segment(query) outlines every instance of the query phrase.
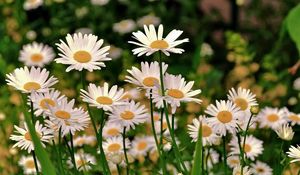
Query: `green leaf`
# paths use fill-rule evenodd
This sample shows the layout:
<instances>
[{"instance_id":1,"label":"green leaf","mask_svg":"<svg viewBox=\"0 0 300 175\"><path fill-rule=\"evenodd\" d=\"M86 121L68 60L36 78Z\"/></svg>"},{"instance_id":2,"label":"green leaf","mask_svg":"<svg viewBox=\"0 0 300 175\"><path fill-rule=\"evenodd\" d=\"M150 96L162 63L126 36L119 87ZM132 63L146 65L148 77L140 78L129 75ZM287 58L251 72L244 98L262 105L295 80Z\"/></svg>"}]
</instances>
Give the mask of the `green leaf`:
<instances>
[{"instance_id":1,"label":"green leaf","mask_svg":"<svg viewBox=\"0 0 300 175\"><path fill-rule=\"evenodd\" d=\"M198 138L196 143L196 147L195 152L196 150L194 157L192 172L192 175L202 175L203 173L203 153L202 136L202 121L200 121L200 125L198 134Z\"/></svg>"},{"instance_id":2,"label":"green leaf","mask_svg":"<svg viewBox=\"0 0 300 175\"><path fill-rule=\"evenodd\" d=\"M289 34L291 38L296 44L298 51L300 55L300 4L297 5L297 6L292 9L289 13L287 17L287 27Z\"/></svg>"}]
</instances>

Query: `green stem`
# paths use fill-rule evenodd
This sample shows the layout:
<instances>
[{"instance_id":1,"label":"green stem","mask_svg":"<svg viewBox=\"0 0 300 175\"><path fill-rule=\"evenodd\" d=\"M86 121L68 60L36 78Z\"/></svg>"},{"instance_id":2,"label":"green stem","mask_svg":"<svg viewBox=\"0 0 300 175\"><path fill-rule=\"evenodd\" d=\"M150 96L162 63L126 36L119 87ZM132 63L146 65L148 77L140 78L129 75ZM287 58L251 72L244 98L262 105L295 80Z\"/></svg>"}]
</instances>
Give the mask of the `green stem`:
<instances>
[{"instance_id":1,"label":"green stem","mask_svg":"<svg viewBox=\"0 0 300 175\"><path fill-rule=\"evenodd\" d=\"M237 132L236 136L237 134L238 144L240 152L239 157L240 155L241 169L241 175L243 175L243 169L245 164L244 155L244 150L241 145L241 138L238 132Z\"/></svg>"},{"instance_id":2,"label":"green stem","mask_svg":"<svg viewBox=\"0 0 300 175\"><path fill-rule=\"evenodd\" d=\"M283 153L284 141L282 140L280 148L280 154L278 162L279 167L278 165L279 170L279 174L282 174L283 169L283 165L281 163L282 158L283 160L284 151Z\"/></svg>"},{"instance_id":3,"label":"green stem","mask_svg":"<svg viewBox=\"0 0 300 175\"><path fill-rule=\"evenodd\" d=\"M62 159L61 148L62 147L61 144L61 128L60 126L59 132L58 143L59 149L58 150L59 158L59 162L62 174L64 175L65 174L64 171Z\"/></svg>"},{"instance_id":4,"label":"green stem","mask_svg":"<svg viewBox=\"0 0 300 175\"><path fill-rule=\"evenodd\" d=\"M198 138L197 140L194 158L192 171L192 175L202 175L203 171L203 151L202 134L202 122L200 122L200 125L198 133Z\"/></svg>"},{"instance_id":5,"label":"green stem","mask_svg":"<svg viewBox=\"0 0 300 175\"><path fill-rule=\"evenodd\" d=\"M123 132L122 136L123 134L123 147L126 163L126 174L129 175L129 163L126 150L126 143L125 145L126 139L126 127L124 127Z\"/></svg>"},{"instance_id":6,"label":"green stem","mask_svg":"<svg viewBox=\"0 0 300 175\"><path fill-rule=\"evenodd\" d=\"M227 175L227 160L226 145L226 140L225 136L222 136L223 144L223 156L224 162L223 160L224 166L223 165L224 170L224 174Z\"/></svg>"},{"instance_id":7,"label":"green stem","mask_svg":"<svg viewBox=\"0 0 300 175\"><path fill-rule=\"evenodd\" d=\"M152 88L150 91L150 106L151 122L152 130L155 142L159 156L159 157L161 164L163 172L163 174L167 174L166 167L166 162L165 164L163 153L164 155L163 148L161 151L160 147L162 146L162 142L159 143L158 140L157 136L154 122L153 109L153 105L152 92Z\"/></svg>"},{"instance_id":8,"label":"green stem","mask_svg":"<svg viewBox=\"0 0 300 175\"><path fill-rule=\"evenodd\" d=\"M172 132L174 132L175 118L175 114L172 114Z\"/></svg>"},{"instance_id":9,"label":"green stem","mask_svg":"<svg viewBox=\"0 0 300 175\"><path fill-rule=\"evenodd\" d=\"M65 142L70 155L73 166L73 167L75 174L78 174L78 170L76 164L74 153L72 150L72 149L68 143L68 141L66 137L64 137Z\"/></svg>"},{"instance_id":10,"label":"green stem","mask_svg":"<svg viewBox=\"0 0 300 175\"><path fill-rule=\"evenodd\" d=\"M34 163L37 175L39 174L39 170L37 161L36 156L34 150L32 152L32 156L34 160Z\"/></svg>"},{"instance_id":11,"label":"green stem","mask_svg":"<svg viewBox=\"0 0 300 175\"><path fill-rule=\"evenodd\" d=\"M300 175L300 169L297 174L298 175Z\"/></svg>"},{"instance_id":12,"label":"green stem","mask_svg":"<svg viewBox=\"0 0 300 175\"><path fill-rule=\"evenodd\" d=\"M121 169L119 165L120 164L116 164L117 170L118 171L118 175L121 175Z\"/></svg>"},{"instance_id":13,"label":"green stem","mask_svg":"<svg viewBox=\"0 0 300 175\"><path fill-rule=\"evenodd\" d=\"M251 121L253 117L253 115L252 113L247 123L246 129L244 133L242 148L242 153L241 151L242 155L242 159L243 161L241 167L241 171L243 174L243 168L245 167L246 163L245 159L247 159L246 154L244 151L246 142L246 136L247 136Z\"/></svg>"}]
</instances>

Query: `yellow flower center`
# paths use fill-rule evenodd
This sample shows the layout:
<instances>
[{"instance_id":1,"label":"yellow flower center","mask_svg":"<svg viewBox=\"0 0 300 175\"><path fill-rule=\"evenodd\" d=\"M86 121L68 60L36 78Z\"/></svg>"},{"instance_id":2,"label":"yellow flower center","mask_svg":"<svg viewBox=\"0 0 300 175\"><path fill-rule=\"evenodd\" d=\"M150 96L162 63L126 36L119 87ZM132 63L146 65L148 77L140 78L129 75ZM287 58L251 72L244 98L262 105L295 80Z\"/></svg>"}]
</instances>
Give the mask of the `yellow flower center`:
<instances>
[{"instance_id":1,"label":"yellow flower center","mask_svg":"<svg viewBox=\"0 0 300 175\"><path fill-rule=\"evenodd\" d=\"M85 143L85 139L81 138L77 140L77 144L80 145L84 144Z\"/></svg>"},{"instance_id":2,"label":"yellow flower center","mask_svg":"<svg viewBox=\"0 0 300 175\"><path fill-rule=\"evenodd\" d=\"M184 97L184 93L180 90L176 89L169 89L167 93L168 95L174 98L179 99L180 99Z\"/></svg>"},{"instance_id":3,"label":"yellow flower center","mask_svg":"<svg viewBox=\"0 0 300 175\"><path fill-rule=\"evenodd\" d=\"M235 99L235 103L239 108L240 106L240 109L244 111L245 110L248 108L248 102L243 98L237 98Z\"/></svg>"},{"instance_id":4,"label":"yellow flower center","mask_svg":"<svg viewBox=\"0 0 300 175\"><path fill-rule=\"evenodd\" d=\"M132 99L132 95L127 92L125 95L123 95L121 99L123 100L128 99Z\"/></svg>"},{"instance_id":5,"label":"yellow flower center","mask_svg":"<svg viewBox=\"0 0 300 175\"><path fill-rule=\"evenodd\" d=\"M24 84L23 88L28 91L35 90L37 90L41 88L41 85L39 83L33 82L28 82Z\"/></svg>"},{"instance_id":6,"label":"yellow flower center","mask_svg":"<svg viewBox=\"0 0 300 175\"><path fill-rule=\"evenodd\" d=\"M124 112L120 114L121 118L125 120L130 120L134 118L134 113L130 111L124 111Z\"/></svg>"},{"instance_id":7,"label":"yellow flower center","mask_svg":"<svg viewBox=\"0 0 300 175\"><path fill-rule=\"evenodd\" d=\"M62 110L57 111L55 112L55 116L58 118L63 119L65 120L70 118L71 117L70 113Z\"/></svg>"},{"instance_id":8,"label":"yellow flower center","mask_svg":"<svg viewBox=\"0 0 300 175\"><path fill-rule=\"evenodd\" d=\"M232 164L239 164L239 161L235 159L231 159L230 162Z\"/></svg>"},{"instance_id":9,"label":"yellow flower center","mask_svg":"<svg viewBox=\"0 0 300 175\"><path fill-rule=\"evenodd\" d=\"M244 152L248 153L249 152L250 152L252 148L251 147L249 144L245 144L244 148Z\"/></svg>"},{"instance_id":10,"label":"yellow flower center","mask_svg":"<svg viewBox=\"0 0 300 175\"><path fill-rule=\"evenodd\" d=\"M152 87L156 84L154 83L158 83L159 82L157 78L153 77L147 77L143 79L143 84L148 87Z\"/></svg>"},{"instance_id":11,"label":"yellow flower center","mask_svg":"<svg viewBox=\"0 0 300 175\"><path fill-rule=\"evenodd\" d=\"M84 166L86 163L84 160L80 159L79 158L76 162L77 166L80 167Z\"/></svg>"},{"instance_id":12,"label":"yellow flower center","mask_svg":"<svg viewBox=\"0 0 300 175\"><path fill-rule=\"evenodd\" d=\"M74 60L75 60L80 63L86 63L90 61L91 59L92 58L90 53L86 51L82 50L75 52L73 56Z\"/></svg>"},{"instance_id":13,"label":"yellow flower center","mask_svg":"<svg viewBox=\"0 0 300 175\"><path fill-rule=\"evenodd\" d=\"M160 120L160 116L158 115L154 115L153 117L154 121L159 121Z\"/></svg>"},{"instance_id":14,"label":"yellow flower center","mask_svg":"<svg viewBox=\"0 0 300 175\"><path fill-rule=\"evenodd\" d=\"M221 122L225 124L231 122L233 117L232 116L231 112L227 111L220 111L217 115L217 119Z\"/></svg>"},{"instance_id":15,"label":"yellow flower center","mask_svg":"<svg viewBox=\"0 0 300 175\"><path fill-rule=\"evenodd\" d=\"M119 151L121 149L121 145L117 143L114 143L108 146L108 151L113 152Z\"/></svg>"},{"instance_id":16,"label":"yellow flower center","mask_svg":"<svg viewBox=\"0 0 300 175\"><path fill-rule=\"evenodd\" d=\"M37 63L37 62L41 62L43 59L43 55L39 53L35 53L33 54L32 54L30 58L31 58L31 61Z\"/></svg>"},{"instance_id":17,"label":"yellow flower center","mask_svg":"<svg viewBox=\"0 0 300 175\"><path fill-rule=\"evenodd\" d=\"M101 97L97 97L96 101L100 104L105 105L110 105L114 102L113 101L111 98L104 96L99 96Z\"/></svg>"},{"instance_id":18,"label":"yellow flower center","mask_svg":"<svg viewBox=\"0 0 300 175\"><path fill-rule=\"evenodd\" d=\"M147 142L143 141L142 141L140 142L139 142L137 146L137 150L141 151L146 149L147 147Z\"/></svg>"},{"instance_id":19,"label":"yellow flower center","mask_svg":"<svg viewBox=\"0 0 300 175\"><path fill-rule=\"evenodd\" d=\"M28 141L32 141L32 140L31 136L29 132L27 132L24 134L24 138ZM37 132L36 133L37 137L40 138L41 138L41 134Z\"/></svg>"},{"instance_id":20,"label":"yellow flower center","mask_svg":"<svg viewBox=\"0 0 300 175\"><path fill-rule=\"evenodd\" d=\"M265 171L263 168L259 167L255 169L257 170L256 171L260 173L266 172Z\"/></svg>"},{"instance_id":21,"label":"yellow flower center","mask_svg":"<svg viewBox=\"0 0 300 175\"><path fill-rule=\"evenodd\" d=\"M162 126L163 130L169 129L168 128L167 122L163 122L163 125Z\"/></svg>"},{"instance_id":22,"label":"yellow flower center","mask_svg":"<svg viewBox=\"0 0 300 175\"><path fill-rule=\"evenodd\" d=\"M267 116L267 120L270 122L276 122L279 118L279 116L275 114L271 114Z\"/></svg>"},{"instance_id":23,"label":"yellow flower center","mask_svg":"<svg viewBox=\"0 0 300 175\"><path fill-rule=\"evenodd\" d=\"M150 45L151 48L154 49L165 49L169 47L169 45L166 41L162 40L155 40L157 41L153 41Z\"/></svg>"},{"instance_id":24,"label":"yellow flower center","mask_svg":"<svg viewBox=\"0 0 300 175\"><path fill-rule=\"evenodd\" d=\"M211 127L210 127L206 125L202 125L202 137L208 137L212 134L212 130Z\"/></svg>"},{"instance_id":25,"label":"yellow flower center","mask_svg":"<svg viewBox=\"0 0 300 175\"><path fill-rule=\"evenodd\" d=\"M49 106L55 107L55 104L54 100L53 100L49 98L45 98L41 100L40 103L40 107L43 109L48 109L48 105Z\"/></svg>"},{"instance_id":26,"label":"yellow flower center","mask_svg":"<svg viewBox=\"0 0 300 175\"><path fill-rule=\"evenodd\" d=\"M115 136L119 134L119 130L115 128L109 128L111 129L107 130L107 134L111 136Z\"/></svg>"},{"instance_id":27,"label":"yellow flower center","mask_svg":"<svg viewBox=\"0 0 300 175\"><path fill-rule=\"evenodd\" d=\"M297 121L296 122L300 121L300 119L297 115L291 114L293 115L288 116L289 119L293 121Z\"/></svg>"},{"instance_id":28,"label":"yellow flower center","mask_svg":"<svg viewBox=\"0 0 300 175\"><path fill-rule=\"evenodd\" d=\"M35 167L34 160L27 160L25 163L25 167L28 169L34 169Z\"/></svg>"}]
</instances>

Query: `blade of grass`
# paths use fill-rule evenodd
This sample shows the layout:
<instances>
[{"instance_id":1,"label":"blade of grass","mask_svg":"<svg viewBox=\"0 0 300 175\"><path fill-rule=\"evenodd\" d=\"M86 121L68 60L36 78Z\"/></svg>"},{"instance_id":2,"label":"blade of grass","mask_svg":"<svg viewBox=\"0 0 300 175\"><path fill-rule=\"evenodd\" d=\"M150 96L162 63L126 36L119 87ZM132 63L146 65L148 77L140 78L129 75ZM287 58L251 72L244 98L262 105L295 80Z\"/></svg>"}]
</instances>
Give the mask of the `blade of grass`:
<instances>
[{"instance_id":1,"label":"blade of grass","mask_svg":"<svg viewBox=\"0 0 300 175\"><path fill-rule=\"evenodd\" d=\"M195 149L196 151L194 157L192 172L192 175L202 175L203 171L203 153L202 136L202 122L200 122L200 125L198 133L198 138L196 144L196 149Z\"/></svg>"}]
</instances>

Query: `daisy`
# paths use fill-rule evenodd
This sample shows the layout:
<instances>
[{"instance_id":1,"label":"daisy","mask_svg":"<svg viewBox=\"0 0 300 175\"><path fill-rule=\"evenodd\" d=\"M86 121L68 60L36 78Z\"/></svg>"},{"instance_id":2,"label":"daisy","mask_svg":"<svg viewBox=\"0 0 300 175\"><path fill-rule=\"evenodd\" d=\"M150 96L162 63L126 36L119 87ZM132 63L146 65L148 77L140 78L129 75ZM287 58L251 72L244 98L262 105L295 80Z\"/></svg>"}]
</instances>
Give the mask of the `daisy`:
<instances>
[{"instance_id":1,"label":"daisy","mask_svg":"<svg viewBox=\"0 0 300 175\"><path fill-rule=\"evenodd\" d=\"M273 171L271 167L265 163L260 161L256 161L255 165L253 162L251 165L251 169L253 173L253 174L258 175L271 175L273 174L272 170Z\"/></svg>"},{"instance_id":2,"label":"daisy","mask_svg":"<svg viewBox=\"0 0 300 175\"><path fill-rule=\"evenodd\" d=\"M12 146L14 147L18 147L23 150L27 150L28 153L35 149L34 148L33 142L29 131L26 122L24 125L25 128L21 128L15 125L14 126L16 133L16 135L11 135L10 138L12 140L18 142ZM37 137L39 138L43 146L45 147L44 142L47 143L53 138L52 130L48 129L41 124L40 124L38 120L35 124L35 129Z\"/></svg>"},{"instance_id":3,"label":"daisy","mask_svg":"<svg viewBox=\"0 0 300 175\"><path fill-rule=\"evenodd\" d=\"M113 45L110 46L109 55L107 55L111 58L113 59L111 60L115 60L121 57L123 50L120 48Z\"/></svg>"},{"instance_id":4,"label":"daisy","mask_svg":"<svg viewBox=\"0 0 300 175\"><path fill-rule=\"evenodd\" d=\"M152 89L156 86L155 85L160 83L160 70L159 63L155 61L156 62L151 62L150 64L147 62L142 62L141 65L141 70L135 67L132 67L132 69L126 71L131 75L125 77L126 79L125 81L136 85L142 88L147 89ZM162 63L162 66L163 74L166 72L168 65L164 63Z\"/></svg>"},{"instance_id":5,"label":"daisy","mask_svg":"<svg viewBox=\"0 0 300 175\"><path fill-rule=\"evenodd\" d=\"M161 116L161 114L157 112L154 111L153 114L153 119L155 123L158 122L160 122ZM151 124L151 115L149 112L148 116L149 115L147 122L147 123ZM169 116L170 120L171 122L171 119Z\"/></svg>"},{"instance_id":6,"label":"daisy","mask_svg":"<svg viewBox=\"0 0 300 175\"><path fill-rule=\"evenodd\" d=\"M238 166L240 164L240 160L239 156L236 155L232 155L227 158L227 163L230 168L234 168Z\"/></svg>"},{"instance_id":7,"label":"daisy","mask_svg":"<svg viewBox=\"0 0 300 175\"><path fill-rule=\"evenodd\" d=\"M103 142L103 148L105 153L109 155L109 154L116 153L122 153L124 152L123 145L123 138L120 136L116 136L118 137L113 137L107 138L105 142ZM125 141L125 145L126 149L129 149L130 147L130 142L127 138Z\"/></svg>"},{"instance_id":8,"label":"daisy","mask_svg":"<svg viewBox=\"0 0 300 175\"><path fill-rule=\"evenodd\" d=\"M102 6L107 4L109 1L110 0L90 0L91 4L96 5Z\"/></svg>"},{"instance_id":9,"label":"daisy","mask_svg":"<svg viewBox=\"0 0 300 175\"><path fill-rule=\"evenodd\" d=\"M251 135L247 136L246 137L246 141L244 147L244 153L245 153L247 158L251 159L252 161L263 152L263 141L260 140ZM229 144L231 152L231 154L235 155L240 154L240 151L237 137L233 137ZM241 144L243 148L243 143L244 137L241 137Z\"/></svg>"},{"instance_id":10,"label":"daisy","mask_svg":"<svg viewBox=\"0 0 300 175\"><path fill-rule=\"evenodd\" d=\"M286 115L288 121L292 123L291 124L293 127L295 124L300 125L300 114L297 114L293 112L291 112L286 108L284 108L286 113L285 115Z\"/></svg>"},{"instance_id":11,"label":"daisy","mask_svg":"<svg viewBox=\"0 0 300 175\"><path fill-rule=\"evenodd\" d=\"M117 32L121 34L123 34L128 33L133 31L136 27L135 21L134 21L131 19L125 19L127 20L123 20L117 23L114 23L113 26L113 31Z\"/></svg>"},{"instance_id":12,"label":"daisy","mask_svg":"<svg viewBox=\"0 0 300 175\"><path fill-rule=\"evenodd\" d=\"M33 103L33 108L35 111L34 113L37 117L46 111L50 112L48 107L50 106L54 107L57 106L60 101L64 98L67 98L63 95L60 95L62 94L58 91L53 89L49 90L46 90L48 91L40 93L35 92L31 93L30 98L30 99Z\"/></svg>"},{"instance_id":13,"label":"daisy","mask_svg":"<svg viewBox=\"0 0 300 175\"><path fill-rule=\"evenodd\" d=\"M122 101L122 98L124 94L124 90L122 89L118 89L118 86L116 85L112 86L109 90L109 84L105 82L103 86L104 87L98 86L97 86L94 84L89 84L88 89L88 91L81 89L81 97L83 101L89 103L91 106L96 107L100 109L102 108L105 111L111 111L113 106L122 105L126 104Z\"/></svg>"},{"instance_id":14,"label":"daisy","mask_svg":"<svg viewBox=\"0 0 300 175\"><path fill-rule=\"evenodd\" d=\"M207 122L211 124L212 128L216 131L216 133L221 135L224 136L226 135L226 131L228 131L231 133L235 133L236 129L237 119L241 114L240 108L235 105L232 101L227 101L221 100L220 102L216 100L216 106L212 104L209 105L205 111L205 113L206 113L214 117L208 118L207 117Z\"/></svg>"},{"instance_id":15,"label":"daisy","mask_svg":"<svg viewBox=\"0 0 300 175\"><path fill-rule=\"evenodd\" d=\"M250 108L253 106L254 106L258 105L256 100L255 98L256 94L255 96L249 89L246 89L239 87L237 91L233 88L229 91L228 98L230 100L235 103L235 105L239 107L242 111L245 111L250 112Z\"/></svg>"},{"instance_id":16,"label":"daisy","mask_svg":"<svg viewBox=\"0 0 300 175\"><path fill-rule=\"evenodd\" d=\"M96 142L96 138L95 136L91 136L84 135L80 136L77 136L73 141L74 146L77 147L82 147L84 145L91 145L91 146L95 144Z\"/></svg>"},{"instance_id":17,"label":"daisy","mask_svg":"<svg viewBox=\"0 0 300 175\"><path fill-rule=\"evenodd\" d=\"M49 78L49 73L50 72L45 69L37 68L33 67L29 68L25 66L26 67L14 69L14 72L6 75L7 79L6 80L8 83L8 85L12 86L18 90L19 90L24 93L29 93L33 91L39 92L43 92L47 91L50 87L58 82L58 80L52 76L50 77Z\"/></svg>"},{"instance_id":18,"label":"daisy","mask_svg":"<svg viewBox=\"0 0 300 175\"><path fill-rule=\"evenodd\" d=\"M34 160L32 156L22 156L18 162L18 163L22 168L23 166L24 174L28 175L35 174L36 174L36 170ZM40 168L41 167L39 162L37 159L37 163L39 170Z\"/></svg>"},{"instance_id":19,"label":"daisy","mask_svg":"<svg viewBox=\"0 0 300 175\"><path fill-rule=\"evenodd\" d=\"M74 99L69 102L65 97L58 105L53 107L49 106L51 112L47 112L46 115L49 116L51 122L59 128L61 128L62 133L62 137L69 133L73 135L75 134L75 131L80 131L84 130L84 128L88 127L90 120L88 113L81 108L74 108L74 107L75 100Z\"/></svg>"},{"instance_id":20,"label":"daisy","mask_svg":"<svg viewBox=\"0 0 300 175\"><path fill-rule=\"evenodd\" d=\"M180 54L184 52L184 50L180 48L176 48L176 46L185 42L186 42L190 41L186 38L181 40L176 40L182 33L184 31L178 30L172 30L164 39L163 36L163 25L159 25L157 34L154 25L149 25L148 28L145 24L144 26L145 34L140 31L131 33L133 34L133 38L137 40L138 42L133 41L129 41L129 43L139 46L138 48L132 50L135 56L136 54L139 56L146 54L146 56L148 56L158 51L162 51L165 55L170 56L170 52Z\"/></svg>"},{"instance_id":21,"label":"daisy","mask_svg":"<svg viewBox=\"0 0 300 175\"><path fill-rule=\"evenodd\" d=\"M113 107L113 109L109 114L109 116L110 122L115 123L119 123L123 127L129 128L130 127L134 129L136 124L145 123L143 122L147 121L148 115L147 110L144 105L140 105L140 103L135 103L134 101L130 101L127 105L125 105Z\"/></svg>"},{"instance_id":22,"label":"daisy","mask_svg":"<svg viewBox=\"0 0 300 175\"><path fill-rule=\"evenodd\" d=\"M90 154L86 153L76 153L74 154L76 166L77 167L79 171L87 171L91 169L92 169L91 165L95 165L96 164L96 160L95 157ZM71 160L68 160L68 163L71 168L73 167L73 164Z\"/></svg>"},{"instance_id":23,"label":"daisy","mask_svg":"<svg viewBox=\"0 0 300 175\"><path fill-rule=\"evenodd\" d=\"M297 144L297 148L291 145L288 152L287 151L288 157L292 158L292 161L289 162L291 163L300 161L300 146L298 145Z\"/></svg>"},{"instance_id":24,"label":"daisy","mask_svg":"<svg viewBox=\"0 0 300 175\"><path fill-rule=\"evenodd\" d=\"M239 166L234 167L232 175L241 175L242 174L241 171L241 165L237 165ZM243 168L243 175L251 175L254 173L248 168L250 167L246 166L244 167Z\"/></svg>"},{"instance_id":25,"label":"daisy","mask_svg":"<svg viewBox=\"0 0 300 175\"><path fill-rule=\"evenodd\" d=\"M22 50L20 51L20 55L19 60L25 64L27 66L35 66L42 67L46 64L50 63L53 59L55 56L55 54L52 48L47 45L40 43L33 42L32 44L28 44L23 46Z\"/></svg>"},{"instance_id":26,"label":"daisy","mask_svg":"<svg viewBox=\"0 0 300 175\"><path fill-rule=\"evenodd\" d=\"M160 134L161 130L161 125L160 116L155 115L153 116L154 120L160 119L159 120L154 122L155 129L157 134ZM163 117L162 124L162 129L164 133L162 134L166 135L169 135L170 133L167 122L166 117ZM178 129L177 128L177 118L175 118L174 121L174 130ZM168 117L171 124L172 119L172 115L170 115ZM158 117L160 118L157 118Z\"/></svg>"},{"instance_id":27,"label":"daisy","mask_svg":"<svg viewBox=\"0 0 300 175\"><path fill-rule=\"evenodd\" d=\"M209 149L209 153L207 150L208 149L205 149L203 155L204 153L205 159L205 160L207 164L208 169L214 168L213 167L213 165L217 164L218 162L219 164L219 154L213 149Z\"/></svg>"},{"instance_id":28,"label":"daisy","mask_svg":"<svg viewBox=\"0 0 300 175\"><path fill-rule=\"evenodd\" d=\"M282 124L284 125L280 126L276 129L275 130L276 134L277 132L278 137L282 139L282 140L291 141L293 139L294 133L292 127L291 127L287 124Z\"/></svg>"},{"instance_id":29,"label":"daisy","mask_svg":"<svg viewBox=\"0 0 300 175\"><path fill-rule=\"evenodd\" d=\"M213 145L219 138L219 136L217 136L210 124L207 121L206 116L200 116L199 119L193 119L193 124L189 125L188 124L188 129L190 137L191 137L193 142L195 142L198 140L198 136L200 127L200 122L202 122L202 142L203 146L209 145Z\"/></svg>"},{"instance_id":30,"label":"daisy","mask_svg":"<svg viewBox=\"0 0 300 175\"><path fill-rule=\"evenodd\" d=\"M257 119L256 117L252 117L252 119L251 117L251 113L249 112L243 112L243 115L240 115L237 119L237 123L238 127L244 131L248 128L247 127L247 125L250 119L251 118L251 119L250 123L249 122L249 127L248 129L255 129L257 126Z\"/></svg>"},{"instance_id":31,"label":"daisy","mask_svg":"<svg viewBox=\"0 0 300 175\"><path fill-rule=\"evenodd\" d=\"M98 40L97 36L91 34L87 35L87 34L83 35L82 33L75 33L72 37L69 33L66 38L66 44L64 41L60 40L61 43L57 43L58 49L61 53L59 53L60 58L55 59L56 62L59 63L70 65L65 71L68 72L73 69L81 71L84 69L86 69L91 72L94 70L99 70L103 67L105 67L104 61L108 61L112 59L107 57L108 53L109 55L108 51L110 47L108 46L101 48L103 43L103 39Z\"/></svg>"},{"instance_id":32,"label":"daisy","mask_svg":"<svg viewBox=\"0 0 300 175\"><path fill-rule=\"evenodd\" d=\"M269 128L276 129L280 126L288 122L285 116L285 111L284 109L280 109L276 108L264 107L257 116L258 120L260 123L260 128L265 128L263 127Z\"/></svg>"},{"instance_id":33,"label":"daisy","mask_svg":"<svg viewBox=\"0 0 300 175\"><path fill-rule=\"evenodd\" d=\"M43 0L26 0L23 5L23 8L26 10L32 10L38 8L38 7L43 5Z\"/></svg>"},{"instance_id":34,"label":"daisy","mask_svg":"<svg viewBox=\"0 0 300 175\"><path fill-rule=\"evenodd\" d=\"M103 128L102 134L104 138L115 137L121 135L122 131L122 129L121 125L117 123L107 122Z\"/></svg>"},{"instance_id":35,"label":"daisy","mask_svg":"<svg viewBox=\"0 0 300 175\"><path fill-rule=\"evenodd\" d=\"M146 156L148 151L154 148L155 148L155 143L153 137L147 136L143 136L145 137L136 137L132 142L132 146L130 152L134 157L145 156Z\"/></svg>"},{"instance_id":36,"label":"daisy","mask_svg":"<svg viewBox=\"0 0 300 175\"><path fill-rule=\"evenodd\" d=\"M133 100L137 100L141 98L141 94L139 90L137 88L133 88L125 91L123 96L122 97L123 100L130 100L128 101Z\"/></svg>"},{"instance_id":37,"label":"daisy","mask_svg":"<svg viewBox=\"0 0 300 175\"><path fill-rule=\"evenodd\" d=\"M149 25L153 24L154 26L158 26L160 24L161 20L160 18L152 14L151 14L144 16L140 18L137 20L137 24L139 27L143 27L145 25Z\"/></svg>"}]
</instances>

